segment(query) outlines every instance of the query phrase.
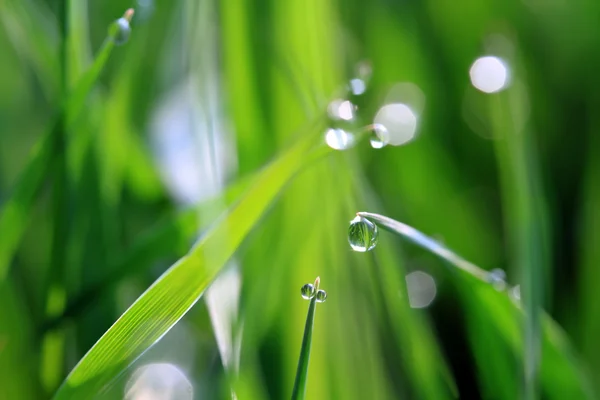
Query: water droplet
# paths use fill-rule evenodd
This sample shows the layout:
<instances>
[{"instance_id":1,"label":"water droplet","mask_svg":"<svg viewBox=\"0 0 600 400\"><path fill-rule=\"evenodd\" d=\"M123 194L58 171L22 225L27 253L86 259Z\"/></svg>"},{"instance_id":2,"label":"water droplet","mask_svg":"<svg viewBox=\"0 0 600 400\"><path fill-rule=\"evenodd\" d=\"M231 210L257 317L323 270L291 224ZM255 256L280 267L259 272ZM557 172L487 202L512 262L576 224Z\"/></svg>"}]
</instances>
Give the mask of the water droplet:
<instances>
[{"instance_id":1,"label":"water droplet","mask_svg":"<svg viewBox=\"0 0 600 400\"><path fill-rule=\"evenodd\" d=\"M315 289L313 285L313 284L308 283L304 285L303 285L301 289L301 294L304 299L309 300L313 297L315 296Z\"/></svg>"},{"instance_id":2,"label":"water droplet","mask_svg":"<svg viewBox=\"0 0 600 400\"><path fill-rule=\"evenodd\" d=\"M370 142L371 146L375 149L380 149L386 146L389 142L389 133L385 127L381 124L374 124L367 127L371 131Z\"/></svg>"},{"instance_id":3,"label":"water droplet","mask_svg":"<svg viewBox=\"0 0 600 400\"><path fill-rule=\"evenodd\" d=\"M349 87L350 85L350 91L351 91L353 95L358 96L364 94L366 90L366 84L364 80L359 78L355 78L350 80Z\"/></svg>"},{"instance_id":4,"label":"water droplet","mask_svg":"<svg viewBox=\"0 0 600 400\"><path fill-rule=\"evenodd\" d=\"M490 271L488 276L488 280L496 290L501 291L502 291L507 288L506 287L506 274L504 270L500 269L494 269Z\"/></svg>"},{"instance_id":5,"label":"water droplet","mask_svg":"<svg viewBox=\"0 0 600 400\"><path fill-rule=\"evenodd\" d=\"M418 119L416 114L408 105L401 103L393 103L382 106L377 112L374 118L375 124L381 124L386 128L389 134L389 144L393 146L398 146L409 142L416 137Z\"/></svg>"},{"instance_id":6,"label":"water droplet","mask_svg":"<svg viewBox=\"0 0 600 400\"><path fill-rule=\"evenodd\" d=\"M327 297L327 293L323 290L318 290L316 294L316 301L322 303L326 301Z\"/></svg>"},{"instance_id":7,"label":"water droplet","mask_svg":"<svg viewBox=\"0 0 600 400\"><path fill-rule=\"evenodd\" d=\"M346 150L354 145L354 138L353 134L342 129L337 129L331 128L326 131L325 136L325 140L328 146L336 150Z\"/></svg>"},{"instance_id":8,"label":"water droplet","mask_svg":"<svg viewBox=\"0 0 600 400\"><path fill-rule=\"evenodd\" d=\"M125 44L128 40L131 32L129 21L125 17L121 17L116 21L117 29L116 34L114 38L114 43L117 45L121 45Z\"/></svg>"},{"instance_id":9,"label":"water droplet","mask_svg":"<svg viewBox=\"0 0 600 400\"><path fill-rule=\"evenodd\" d=\"M360 216L356 216L350 223L348 234L348 240L351 247L354 251L363 252L370 251L376 246L378 238L378 228L374 223Z\"/></svg>"},{"instance_id":10,"label":"water droplet","mask_svg":"<svg viewBox=\"0 0 600 400\"><path fill-rule=\"evenodd\" d=\"M347 100L339 99L335 99L330 102L328 106L328 113L329 117L333 120L337 120L352 121L355 116L355 112L357 108L351 101Z\"/></svg>"}]
</instances>

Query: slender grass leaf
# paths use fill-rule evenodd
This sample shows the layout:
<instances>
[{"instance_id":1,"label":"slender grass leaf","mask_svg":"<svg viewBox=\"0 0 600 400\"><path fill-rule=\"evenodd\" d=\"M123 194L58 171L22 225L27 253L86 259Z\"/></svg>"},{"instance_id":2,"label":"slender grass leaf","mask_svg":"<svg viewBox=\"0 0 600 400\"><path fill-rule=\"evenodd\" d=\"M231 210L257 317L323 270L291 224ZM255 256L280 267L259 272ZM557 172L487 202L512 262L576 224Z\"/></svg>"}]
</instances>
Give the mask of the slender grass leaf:
<instances>
[{"instance_id":1,"label":"slender grass leaf","mask_svg":"<svg viewBox=\"0 0 600 400\"><path fill-rule=\"evenodd\" d=\"M320 279L316 278L314 286L312 296L310 300L305 327L298 364L295 381L292 394L292 400L301 400L305 398L307 380L308 378L308 371L312 339L312 335L314 324L314 318L319 288Z\"/></svg>"},{"instance_id":2,"label":"slender grass leaf","mask_svg":"<svg viewBox=\"0 0 600 400\"><path fill-rule=\"evenodd\" d=\"M33 328L25 306L21 302L16 292L9 282L1 282L0 287L0 322L0 370L0 399L34 399L39 398L36 385L32 383L32 377L35 372L36 357L33 351L34 345Z\"/></svg>"},{"instance_id":3,"label":"slender grass leaf","mask_svg":"<svg viewBox=\"0 0 600 400\"><path fill-rule=\"evenodd\" d=\"M540 360L544 356L540 345L541 333L540 327L544 293L551 271L546 261L548 257L544 244L547 229L545 203L536 163L537 155L534 149L531 132L518 126L514 121L519 119L514 110L521 112L528 107L525 103L526 94L521 84L516 83L506 92L489 99L491 122L497 140L494 141L503 195L503 206L506 222L505 224L512 254L511 262L518 267L522 278L523 304L528 317L525 321L524 331L525 343L524 374L524 396L528 399L538 398L538 374Z\"/></svg>"},{"instance_id":4,"label":"slender grass leaf","mask_svg":"<svg viewBox=\"0 0 600 400\"><path fill-rule=\"evenodd\" d=\"M208 200L196 206L166 217L138 238L120 260L106 272L100 280L82 289L79 294L69 300L62 314L45 322L42 330L46 331L56 327L70 318L76 318L86 311L107 291L130 277L148 270L157 259L164 259L171 256L184 254L189 248L189 244L197 237L198 232L210 225L216 220L218 212L223 209L223 205L230 206L237 201L240 197L255 181L257 177L252 175L241 179L229 187L222 195ZM198 217L214 215L212 219Z\"/></svg>"},{"instance_id":5,"label":"slender grass leaf","mask_svg":"<svg viewBox=\"0 0 600 400\"><path fill-rule=\"evenodd\" d=\"M55 161L60 143L60 133L63 127L68 130L85 106L85 98L96 82L114 47L114 39L119 31L114 23L110 29L109 34L92 65L81 78L72 93L67 97L48 130L34 147L30 159L10 196L5 202L0 212L0 231L4 233L0 239L0 281L4 280L7 274L11 260L27 225L36 196ZM66 115L65 121L63 125L63 119Z\"/></svg>"},{"instance_id":6,"label":"slender grass leaf","mask_svg":"<svg viewBox=\"0 0 600 400\"><path fill-rule=\"evenodd\" d=\"M464 296L464 306L468 311L467 316L471 318L474 324L483 324L494 327L498 341L493 345L508 347L512 352L512 357L516 360L522 358L524 347L520 332L525 316L518 306L504 293L497 291L490 283L490 273L465 260L441 244L410 226L381 215L367 212L360 212L356 214L367 218L394 233L433 253L460 272L455 274L464 292L468 292L470 296ZM540 377L545 398L559 399L566 398L592 398L591 387L585 372L575 356L572 348L563 332L548 315L542 314L542 338L541 345L544 352L544 361L540 366ZM482 352L481 357L487 357ZM485 368L487 362L481 367ZM517 394L512 392L513 397Z\"/></svg>"},{"instance_id":7,"label":"slender grass leaf","mask_svg":"<svg viewBox=\"0 0 600 400\"><path fill-rule=\"evenodd\" d=\"M273 201L283 187L301 167L311 146L312 135L307 135L283 155L263 170L255 183L235 206L204 235L190 252L171 267L143 294L135 302L98 341L73 370L56 394L54 399L91 398L107 390L116 377L120 375L129 365L158 340L192 307Z\"/></svg>"}]
</instances>

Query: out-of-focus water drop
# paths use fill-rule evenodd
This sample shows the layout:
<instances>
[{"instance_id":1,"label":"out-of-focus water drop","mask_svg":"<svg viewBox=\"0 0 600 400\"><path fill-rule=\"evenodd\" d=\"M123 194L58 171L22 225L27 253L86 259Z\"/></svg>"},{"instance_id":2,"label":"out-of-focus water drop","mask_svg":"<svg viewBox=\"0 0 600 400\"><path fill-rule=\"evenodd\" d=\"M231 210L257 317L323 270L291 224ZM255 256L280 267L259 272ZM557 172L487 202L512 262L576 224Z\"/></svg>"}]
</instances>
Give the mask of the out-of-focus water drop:
<instances>
[{"instance_id":1,"label":"out-of-focus water drop","mask_svg":"<svg viewBox=\"0 0 600 400\"><path fill-rule=\"evenodd\" d=\"M365 218L357 216L350 222L348 233L348 240L351 247L354 251L361 252L371 251L377 244L378 238L378 228L374 223Z\"/></svg>"},{"instance_id":2,"label":"out-of-focus water drop","mask_svg":"<svg viewBox=\"0 0 600 400\"><path fill-rule=\"evenodd\" d=\"M174 365L166 363L157 363L143 366L134 371L126 386L124 399L129 400L193 400L193 388L191 383L182 371Z\"/></svg>"},{"instance_id":3,"label":"out-of-focus water drop","mask_svg":"<svg viewBox=\"0 0 600 400\"><path fill-rule=\"evenodd\" d=\"M411 308L424 308L429 306L434 300L437 294L437 287L434 278L430 275L422 271L415 271L406 275L405 280L406 280L408 297Z\"/></svg>"},{"instance_id":4,"label":"out-of-focus water drop","mask_svg":"<svg viewBox=\"0 0 600 400\"><path fill-rule=\"evenodd\" d=\"M389 133L384 125L378 124L373 124L368 127L370 131L370 142L371 146L375 149L380 149L386 146L389 142Z\"/></svg>"},{"instance_id":5,"label":"out-of-focus water drop","mask_svg":"<svg viewBox=\"0 0 600 400\"><path fill-rule=\"evenodd\" d=\"M340 99L335 99L330 102L327 109L329 117L333 120L337 120L352 121L355 117L356 106L348 100Z\"/></svg>"},{"instance_id":6,"label":"out-of-focus water drop","mask_svg":"<svg viewBox=\"0 0 600 400\"><path fill-rule=\"evenodd\" d=\"M318 290L316 294L316 301L322 303L326 301L327 297L327 293L323 290Z\"/></svg>"},{"instance_id":7,"label":"out-of-focus water drop","mask_svg":"<svg viewBox=\"0 0 600 400\"><path fill-rule=\"evenodd\" d=\"M304 285L303 285L301 289L301 294L304 299L309 300L313 297L315 296L315 289L313 285L313 284L308 283Z\"/></svg>"},{"instance_id":8,"label":"out-of-focus water drop","mask_svg":"<svg viewBox=\"0 0 600 400\"><path fill-rule=\"evenodd\" d=\"M131 32L130 23L125 17L121 17L116 21L117 29L116 34L114 37L114 43L117 45L122 45L126 43L129 39Z\"/></svg>"},{"instance_id":9,"label":"out-of-focus water drop","mask_svg":"<svg viewBox=\"0 0 600 400\"><path fill-rule=\"evenodd\" d=\"M478 58L472 65L469 72L472 85L483 93L495 93L507 88L509 81L509 70L507 65L503 60L498 57L492 56L483 56L485 57Z\"/></svg>"},{"instance_id":10,"label":"out-of-focus water drop","mask_svg":"<svg viewBox=\"0 0 600 400\"><path fill-rule=\"evenodd\" d=\"M366 84L364 80L359 78L355 78L350 80L349 84L350 90L351 91L353 95L358 96L364 94L366 90Z\"/></svg>"},{"instance_id":11,"label":"out-of-focus water drop","mask_svg":"<svg viewBox=\"0 0 600 400\"><path fill-rule=\"evenodd\" d=\"M504 270L502 269L497 268L490 271L488 275L488 280L496 290L501 291L505 290L506 288L506 274Z\"/></svg>"},{"instance_id":12,"label":"out-of-focus water drop","mask_svg":"<svg viewBox=\"0 0 600 400\"><path fill-rule=\"evenodd\" d=\"M336 150L345 150L352 147L354 144L354 136L353 134L342 129L336 128L329 128L325 134L325 141L328 146Z\"/></svg>"},{"instance_id":13,"label":"out-of-focus water drop","mask_svg":"<svg viewBox=\"0 0 600 400\"><path fill-rule=\"evenodd\" d=\"M393 103L391 104L386 104L380 108L375 116L374 121L375 124L384 126L387 130L389 137L389 144L395 146L401 145L413 140L416 134L417 126L417 117L414 111L408 106L402 103Z\"/></svg>"},{"instance_id":14,"label":"out-of-focus water drop","mask_svg":"<svg viewBox=\"0 0 600 400\"><path fill-rule=\"evenodd\" d=\"M136 11L134 24L138 24L149 20L154 12L155 8L154 0L136 0Z\"/></svg>"}]
</instances>

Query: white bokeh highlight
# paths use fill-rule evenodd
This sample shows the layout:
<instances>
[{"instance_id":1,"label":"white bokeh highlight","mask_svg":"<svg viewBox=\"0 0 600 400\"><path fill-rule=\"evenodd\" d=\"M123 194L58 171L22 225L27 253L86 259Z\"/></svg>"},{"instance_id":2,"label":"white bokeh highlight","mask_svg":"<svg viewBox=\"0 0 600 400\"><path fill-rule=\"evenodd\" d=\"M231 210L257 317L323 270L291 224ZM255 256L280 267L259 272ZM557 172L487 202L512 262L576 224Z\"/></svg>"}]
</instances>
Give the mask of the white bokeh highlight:
<instances>
[{"instance_id":1,"label":"white bokeh highlight","mask_svg":"<svg viewBox=\"0 0 600 400\"><path fill-rule=\"evenodd\" d=\"M401 103L393 103L391 104L386 104L379 109L374 119L374 123L383 125L387 129L389 136L389 145L397 146L405 144L409 142L415 138L417 130L417 114L408 105Z\"/></svg>"},{"instance_id":2,"label":"white bokeh highlight","mask_svg":"<svg viewBox=\"0 0 600 400\"><path fill-rule=\"evenodd\" d=\"M366 84L362 79L358 78L355 78L350 80L350 86L351 92L355 95L363 95L366 90Z\"/></svg>"},{"instance_id":3,"label":"white bokeh highlight","mask_svg":"<svg viewBox=\"0 0 600 400\"><path fill-rule=\"evenodd\" d=\"M127 400L193 400L193 387L191 383L184 373L173 364L165 363L156 363L143 366L135 370L126 385L124 398Z\"/></svg>"},{"instance_id":4,"label":"white bokeh highlight","mask_svg":"<svg viewBox=\"0 0 600 400\"><path fill-rule=\"evenodd\" d=\"M469 72L472 85L477 89L485 93L496 93L506 88L509 83L509 69L506 63L500 58L493 56L483 56L485 57L478 58L472 65Z\"/></svg>"},{"instance_id":5,"label":"white bokeh highlight","mask_svg":"<svg viewBox=\"0 0 600 400\"><path fill-rule=\"evenodd\" d=\"M432 276L422 271L417 270L406 275L407 292L409 301L411 308L427 308L433 301L437 294L437 287L435 281Z\"/></svg>"},{"instance_id":6,"label":"white bokeh highlight","mask_svg":"<svg viewBox=\"0 0 600 400\"><path fill-rule=\"evenodd\" d=\"M331 128L326 131L325 136L325 141L327 145L333 149L338 150L344 150L349 148L354 145L354 138L353 134L346 131L342 129L337 129Z\"/></svg>"}]
</instances>

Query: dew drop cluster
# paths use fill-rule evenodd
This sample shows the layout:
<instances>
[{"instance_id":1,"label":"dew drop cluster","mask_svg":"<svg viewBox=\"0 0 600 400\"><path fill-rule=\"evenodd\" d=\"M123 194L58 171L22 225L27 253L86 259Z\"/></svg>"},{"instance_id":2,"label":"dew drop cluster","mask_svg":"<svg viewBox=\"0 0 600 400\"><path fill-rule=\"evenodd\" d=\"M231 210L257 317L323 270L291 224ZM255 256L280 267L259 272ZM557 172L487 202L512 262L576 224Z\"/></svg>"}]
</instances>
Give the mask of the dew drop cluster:
<instances>
[{"instance_id":1,"label":"dew drop cluster","mask_svg":"<svg viewBox=\"0 0 600 400\"><path fill-rule=\"evenodd\" d=\"M356 77L352 78L344 89L343 94L331 101L326 109L329 119L329 126L325 132L325 143L335 150L346 150L353 147L364 136L368 136L371 147L375 149L380 149L388 145L395 146L403 145L415 139L418 125L418 116L422 110L424 102L424 94L416 85L410 82L403 82L395 84L388 92L383 105L379 108L374 116L365 115L366 106L364 108L369 87L368 85L371 73L370 65L363 63L356 68Z\"/></svg>"},{"instance_id":2,"label":"dew drop cluster","mask_svg":"<svg viewBox=\"0 0 600 400\"><path fill-rule=\"evenodd\" d=\"M316 301L321 303L326 301L327 297L327 293L323 290L319 289L318 291L313 284L309 283L303 285L301 289L301 293L302 297L306 300L310 300L316 296Z\"/></svg>"},{"instance_id":3,"label":"dew drop cluster","mask_svg":"<svg viewBox=\"0 0 600 400\"><path fill-rule=\"evenodd\" d=\"M366 93L368 87L368 83L371 73L370 66L363 62L358 65L356 69L356 77L352 78L345 89L345 98L337 98L330 102L327 109L330 122L330 126L325 133L325 141L327 145L336 150L345 150L353 147L358 136L365 134L369 134L369 142L373 148L378 149L385 147L389 142L389 134L386 128L381 124L372 124L364 126L360 125L359 118L359 107L356 102Z\"/></svg>"}]
</instances>

